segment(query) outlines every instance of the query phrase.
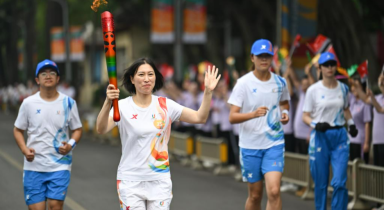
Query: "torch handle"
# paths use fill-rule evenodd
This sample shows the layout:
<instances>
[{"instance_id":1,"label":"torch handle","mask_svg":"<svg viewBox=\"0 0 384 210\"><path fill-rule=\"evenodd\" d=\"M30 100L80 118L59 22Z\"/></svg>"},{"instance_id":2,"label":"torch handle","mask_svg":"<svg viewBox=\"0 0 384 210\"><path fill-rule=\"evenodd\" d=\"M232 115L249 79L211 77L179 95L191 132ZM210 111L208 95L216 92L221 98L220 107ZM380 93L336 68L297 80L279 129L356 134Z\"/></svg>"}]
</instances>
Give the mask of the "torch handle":
<instances>
[{"instance_id":1,"label":"torch handle","mask_svg":"<svg viewBox=\"0 0 384 210\"><path fill-rule=\"evenodd\" d=\"M113 114L113 120L116 122L120 121L120 116L118 104L118 100L116 99L114 99L113 102L114 113Z\"/></svg>"}]
</instances>

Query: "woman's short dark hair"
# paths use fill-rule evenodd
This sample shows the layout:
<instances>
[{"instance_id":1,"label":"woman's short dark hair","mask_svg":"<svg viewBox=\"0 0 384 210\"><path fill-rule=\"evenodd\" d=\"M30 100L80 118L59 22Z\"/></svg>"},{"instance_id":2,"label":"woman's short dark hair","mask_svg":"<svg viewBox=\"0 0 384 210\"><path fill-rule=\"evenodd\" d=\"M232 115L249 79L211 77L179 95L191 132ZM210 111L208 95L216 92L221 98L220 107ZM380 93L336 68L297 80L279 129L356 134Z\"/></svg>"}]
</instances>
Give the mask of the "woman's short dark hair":
<instances>
[{"instance_id":1,"label":"woman's short dark hair","mask_svg":"<svg viewBox=\"0 0 384 210\"><path fill-rule=\"evenodd\" d=\"M131 80L137 72L138 68L142 65L146 64L150 65L153 69L155 73L156 78L155 85L152 91L153 92L155 92L163 87L164 82L164 78L151 59L147 58L141 58L137 60L132 64L124 71L123 80L123 84L122 84L127 91L132 94L136 94L136 89L134 85L135 84L132 84Z\"/></svg>"}]
</instances>

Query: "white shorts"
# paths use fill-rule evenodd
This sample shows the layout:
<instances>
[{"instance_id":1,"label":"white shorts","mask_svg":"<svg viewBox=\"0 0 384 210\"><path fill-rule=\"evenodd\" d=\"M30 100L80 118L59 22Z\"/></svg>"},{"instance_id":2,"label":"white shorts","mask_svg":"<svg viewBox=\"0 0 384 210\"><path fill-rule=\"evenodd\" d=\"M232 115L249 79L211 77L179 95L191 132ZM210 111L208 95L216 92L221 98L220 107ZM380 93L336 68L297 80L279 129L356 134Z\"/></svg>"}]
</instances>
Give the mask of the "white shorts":
<instances>
[{"instance_id":1,"label":"white shorts","mask_svg":"<svg viewBox=\"0 0 384 210\"><path fill-rule=\"evenodd\" d=\"M151 181L137 181L117 180L117 190L119 198L121 210L169 210L170 208L171 201L173 197L172 190L172 182L170 178L167 179Z\"/></svg>"}]
</instances>

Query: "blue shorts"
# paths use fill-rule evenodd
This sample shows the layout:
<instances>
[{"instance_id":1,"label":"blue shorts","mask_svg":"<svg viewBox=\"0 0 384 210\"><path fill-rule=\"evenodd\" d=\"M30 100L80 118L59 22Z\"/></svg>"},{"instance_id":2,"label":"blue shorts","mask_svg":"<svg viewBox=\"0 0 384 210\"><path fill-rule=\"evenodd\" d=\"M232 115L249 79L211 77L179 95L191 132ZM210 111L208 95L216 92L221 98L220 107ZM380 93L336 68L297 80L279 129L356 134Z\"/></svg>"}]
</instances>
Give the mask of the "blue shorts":
<instances>
[{"instance_id":1,"label":"blue shorts","mask_svg":"<svg viewBox=\"0 0 384 210\"><path fill-rule=\"evenodd\" d=\"M280 144L267 149L250 149L240 148L240 160L242 172L243 180L245 182L254 183L259 181L263 179L265 173L275 171L283 173L284 165L284 144Z\"/></svg>"},{"instance_id":2,"label":"blue shorts","mask_svg":"<svg viewBox=\"0 0 384 210\"><path fill-rule=\"evenodd\" d=\"M63 200L65 199L67 193L67 189L70 181L70 171L66 170L53 172L38 172L34 171L24 170L23 178L24 188L25 201L27 205L30 205L44 201L46 201L46 199Z\"/></svg>"}]
</instances>

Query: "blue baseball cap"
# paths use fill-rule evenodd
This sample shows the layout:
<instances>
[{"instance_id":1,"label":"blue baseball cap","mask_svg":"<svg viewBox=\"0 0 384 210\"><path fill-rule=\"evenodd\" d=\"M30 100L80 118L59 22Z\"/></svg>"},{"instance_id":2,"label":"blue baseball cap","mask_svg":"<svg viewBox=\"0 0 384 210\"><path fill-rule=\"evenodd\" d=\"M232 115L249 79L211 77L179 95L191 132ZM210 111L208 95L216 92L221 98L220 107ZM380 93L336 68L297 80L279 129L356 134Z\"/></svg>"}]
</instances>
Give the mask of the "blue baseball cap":
<instances>
[{"instance_id":1,"label":"blue baseball cap","mask_svg":"<svg viewBox=\"0 0 384 210\"><path fill-rule=\"evenodd\" d=\"M321 54L319 59L318 61L319 65L321 65L329 61L332 61L337 62L336 58L334 54L329 52L325 52Z\"/></svg>"},{"instance_id":2,"label":"blue baseball cap","mask_svg":"<svg viewBox=\"0 0 384 210\"><path fill-rule=\"evenodd\" d=\"M272 55L274 55L273 48L273 47L270 41L265 39L259 39L254 42L251 49L251 54L258 55L265 53Z\"/></svg>"},{"instance_id":3,"label":"blue baseball cap","mask_svg":"<svg viewBox=\"0 0 384 210\"><path fill-rule=\"evenodd\" d=\"M48 68L52 68L50 69L56 70L57 74L60 75L60 73L56 63L48 59L46 59L44 60L39 63L38 64L36 70L35 77L38 77L39 72L43 69Z\"/></svg>"}]
</instances>

